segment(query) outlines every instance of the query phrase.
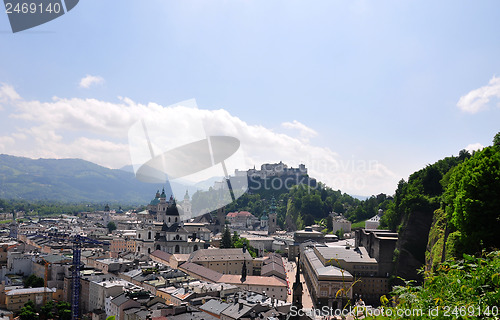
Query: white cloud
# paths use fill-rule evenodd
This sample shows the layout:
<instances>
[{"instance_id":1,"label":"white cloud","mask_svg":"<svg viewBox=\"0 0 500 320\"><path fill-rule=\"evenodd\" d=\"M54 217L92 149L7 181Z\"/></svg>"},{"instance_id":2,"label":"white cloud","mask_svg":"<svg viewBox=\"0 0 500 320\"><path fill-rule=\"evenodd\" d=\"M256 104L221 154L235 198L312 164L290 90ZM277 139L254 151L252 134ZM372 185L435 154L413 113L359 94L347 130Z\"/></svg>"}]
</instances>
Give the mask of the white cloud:
<instances>
[{"instance_id":1,"label":"white cloud","mask_svg":"<svg viewBox=\"0 0 500 320\"><path fill-rule=\"evenodd\" d=\"M13 87L4 83L0 83L0 110L2 110L3 109L2 104L5 104L20 99L20 97Z\"/></svg>"},{"instance_id":2,"label":"white cloud","mask_svg":"<svg viewBox=\"0 0 500 320\"><path fill-rule=\"evenodd\" d=\"M460 109L466 112L472 113L476 113L486 108L491 98L500 98L500 77L494 77L489 81L488 85L479 88L471 91L465 95L460 98L457 105Z\"/></svg>"},{"instance_id":3,"label":"white cloud","mask_svg":"<svg viewBox=\"0 0 500 320\"><path fill-rule=\"evenodd\" d=\"M281 126L287 129L291 129L298 130L301 137L301 138L306 139L314 137L318 135L318 134L314 129L310 128L296 120L293 120L293 122L285 122L281 124Z\"/></svg>"},{"instance_id":4,"label":"white cloud","mask_svg":"<svg viewBox=\"0 0 500 320\"><path fill-rule=\"evenodd\" d=\"M92 85L97 84L102 84L104 83L104 79L102 77L98 76L86 75L88 76L86 76L80 80L79 86L83 88L88 88Z\"/></svg>"},{"instance_id":5,"label":"white cloud","mask_svg":"<svg viewBox=\"0 0 500 320\"><path fill-rule=\"evenodd\" d=\"M250 168L255 165L259 167L262 163L282 161L290 166L296 167L303 162L309 169L309 174L333 188L354 194L366 195L393 191L399 178L386 167L374 159L359 159L342 156L326 147L316 146L302 138L317 135L316 131L296 121L282 125L287 128L296 129L301 133L299 138L284 134L262 126L251 125L232 115L226 110L204 110L191 107L194 101L183 102L172 106L164 107L155 103L139 104L126 97L117 102L74 98L69 99L55 98L51 101L45 102L35 100L25 101L13 90L9 95L17 97L12 103L13 109L9 116L13 122L21 120L24 126L27 122L31 127L25 127L0 140L0 150L10 154L35 158L80 158L113 168L118 168L131 163L128 141L129 128L143 117L156 120L159 124L148 127L148 133L155 149L156 155L184 143L200 140L200 134L233 136L239 139L244 156L236 168L227 162L229 170ZM203 131L197 123L204 123Z\"/></svg>"},{"instance_id":6,"label":"white cloud","mask_svg":"<svg viewBox=\"0 0 500 320\"><path fill-rule=\"evenodd\" d=\"M466 150L470 152L480 150L484 148L486 148L480 143L473 143L475 144L470 144L465 147L465 151Z\"/></svg>"},{"instance_id":7,"label":"white cloud","mask_svg":"<svg viewBox=\"0 0 500 320\"><path fill-rule=\"evenodd\" d=\"M12 145L14 145L15 141L15 140L13 137L9 136L0 136L0 153L8 153L9 150Z\"/></svg>"}]
</instances>

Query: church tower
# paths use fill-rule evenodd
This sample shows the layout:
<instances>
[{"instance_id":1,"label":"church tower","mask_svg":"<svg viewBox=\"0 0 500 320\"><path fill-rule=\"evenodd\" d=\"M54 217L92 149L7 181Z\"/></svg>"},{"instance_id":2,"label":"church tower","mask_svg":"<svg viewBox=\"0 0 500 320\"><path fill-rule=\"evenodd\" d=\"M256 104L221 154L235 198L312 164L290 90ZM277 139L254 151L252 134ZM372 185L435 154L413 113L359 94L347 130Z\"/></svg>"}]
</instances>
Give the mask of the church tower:
<instances>
[{"instance_id":1,"label":"church tower","mask_svg":"<svg viewBox=\"0 0 500 320\"><path fill-rule=\"evenodd\" d=\"M154 199L159 199L159 202L155 202L157 206L156 213L156 220L159 222L165 222L166 220L166 211L168 206L168 202L166 200L166 196L164 188L163 187L162 192L159 196L157 192L158 197Z\"/></svg>"},{"instance_id":2,"label":"church tower","mask_svg":"<svg viewBox=\"0 0 500 320\"><path fill-rule=\"evenodd\" d=\"M188 191L187 189L183 200L180 206L181 207L180 214L183 220L186 220L192 218L191 205L190 197L188 193Z\"/></svg>"},{"instance_id":3,"label":"church tower","mask_svg":"<svg viewBox=\"0 0 500 320\"><path fill-rule=\"evenodd\" d=\"M215 221L216 226L214 230L216 234L220 232L222 233L224 230L226 216L225 211L225 207L221 207L217 209L216 223Z\"/></svg>"},{"instance_id":4,"label":"church tower","mask_svg":"<svg viewBox=\"0 0 500 320\"><path fill-rule=\"evenodd\" d=\"M300 280L300 254L297 258L296 275L295 283L293 285L293 294L292 305L296 307L297 308L296 310L302 309L303 305L302 306L302 301L303 289L302 284Z\"/></svg>"},{"instance_id":5,"label":"church tower","mask_svg":"<svg viewBox=\"0 0 500 320\"><path fill-rule=\"evenodd\" d=\"M166 223L167 227L169 227L173 225L173 224L180 223L181 221L181 217L178 210L175 199L171 196L166 210L164 220L163 222Z\"/></svg>"},{"instance_id":6,"label":"church tower","mask_svg":"<svg viewBox=\"0 0 500 320\"><path fill-rule=\"evenodd\" d=\"M271 203L268 216L268 234L270 235L275 233L277 228L277 223L276 202L274 196L273 196L271 200Z\"/></svg>"}]
</instances>

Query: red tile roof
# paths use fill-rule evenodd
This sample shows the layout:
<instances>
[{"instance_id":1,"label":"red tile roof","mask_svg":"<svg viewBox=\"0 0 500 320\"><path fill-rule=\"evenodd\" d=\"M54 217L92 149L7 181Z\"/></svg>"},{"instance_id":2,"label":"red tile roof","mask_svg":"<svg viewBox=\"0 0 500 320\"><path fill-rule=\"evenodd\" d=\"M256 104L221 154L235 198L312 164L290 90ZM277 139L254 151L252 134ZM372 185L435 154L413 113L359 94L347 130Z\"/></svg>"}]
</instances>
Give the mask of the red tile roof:
<instances>
[{"instance_id":1,"label":"red tile roof","mask_svg":"<svg viewBox=\"0 0 500 320\"><path fill-rule=\"evenodd\" d=\"M241 211L239 212L231 212L227 214L227 217L248 217L253 215L250 212L246 211Z\"/></svg>"}]
</instances>

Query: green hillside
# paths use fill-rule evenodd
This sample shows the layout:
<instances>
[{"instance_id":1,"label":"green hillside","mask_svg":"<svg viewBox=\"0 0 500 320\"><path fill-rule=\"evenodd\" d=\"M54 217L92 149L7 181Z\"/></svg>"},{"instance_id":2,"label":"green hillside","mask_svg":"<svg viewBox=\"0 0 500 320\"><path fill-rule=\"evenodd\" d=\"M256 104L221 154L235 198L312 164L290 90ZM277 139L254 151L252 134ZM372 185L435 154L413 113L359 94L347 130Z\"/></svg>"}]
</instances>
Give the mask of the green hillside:
<instances>
[{"instance_id":1,"label":"green hillside","mask_svg":"<svg viewBox=\"0 0 500 320\"><path fill-rule=\"evenodd\" d=\"M132 173L120 170L106 168L87 161L76 159L32 159L1 154L0 159L0 199L20 199L32 201L89 202L117 202L127 204L144 204L150 201L156 190L162 187L161 185L148 184L137 181Z\"/></svg>"}]
</instances>

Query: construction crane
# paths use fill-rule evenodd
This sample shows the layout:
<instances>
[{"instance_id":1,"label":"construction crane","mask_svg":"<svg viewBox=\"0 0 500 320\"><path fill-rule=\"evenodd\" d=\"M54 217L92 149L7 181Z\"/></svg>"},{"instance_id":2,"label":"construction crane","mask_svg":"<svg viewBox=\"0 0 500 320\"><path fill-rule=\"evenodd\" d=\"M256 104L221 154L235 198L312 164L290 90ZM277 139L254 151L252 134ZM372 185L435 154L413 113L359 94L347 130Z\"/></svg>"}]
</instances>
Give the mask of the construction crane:
<instances>
[{"instance_id":1,"label":"construction crane","mask_svg":"<svg viewBox=\"0 0 500 320\"><path fill-rule=\"evenodd\" d=\"M72 268L72 288L71 311L71 320L79 320L80 316L79 308L80 294L80 278L81 256L81 252L82 244L90 244L107 245L110 243L97 240L83 236L79 235L72 235L56 233L51 233L47 234L38 234L36 235L51 240L72 242L73 255Z\"/></svg>"}]
</instances>

